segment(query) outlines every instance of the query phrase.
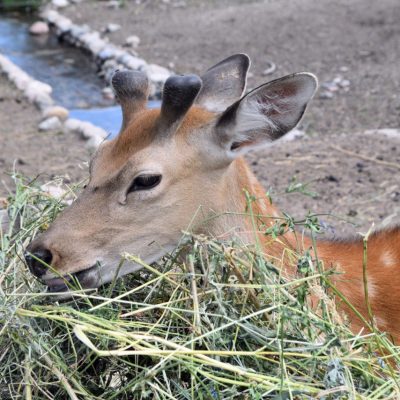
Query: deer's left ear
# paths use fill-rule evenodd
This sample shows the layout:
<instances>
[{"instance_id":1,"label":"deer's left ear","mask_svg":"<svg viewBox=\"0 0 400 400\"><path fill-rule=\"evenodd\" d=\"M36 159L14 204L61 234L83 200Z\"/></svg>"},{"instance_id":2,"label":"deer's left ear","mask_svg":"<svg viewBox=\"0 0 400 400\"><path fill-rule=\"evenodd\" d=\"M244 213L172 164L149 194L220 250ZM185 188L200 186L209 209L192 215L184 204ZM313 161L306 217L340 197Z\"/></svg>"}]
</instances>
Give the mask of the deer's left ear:
<instances>
[{"instance_id":1,"label":"deer's left ear","mask_svg":"<svg viewBox=\"0 0 400 400\"><path fill-rule=\"evenodd\" d=\"M317 89L317 80L315 76L309 73L297 73L273 81L256 88L231 106L220 116L215 127L218 141L232 156L278 139L291 130L298 124L303 115L307 105Z\"/></svg>"},{"instance_id":2,"label":"deer's left ear","mask_svg":"<svg viewBox=\"0 0 400 400\"><path fill-rule=\"evenodd\" d=\"M246 86L247 75L250 64L250 58L245 54L236 54L227 58L210 68L201 78L203 84L200 92L196 99L196 103L210 111L215 112L221 112L225 110L242 96Z\"/></svg>"}]
</instances>

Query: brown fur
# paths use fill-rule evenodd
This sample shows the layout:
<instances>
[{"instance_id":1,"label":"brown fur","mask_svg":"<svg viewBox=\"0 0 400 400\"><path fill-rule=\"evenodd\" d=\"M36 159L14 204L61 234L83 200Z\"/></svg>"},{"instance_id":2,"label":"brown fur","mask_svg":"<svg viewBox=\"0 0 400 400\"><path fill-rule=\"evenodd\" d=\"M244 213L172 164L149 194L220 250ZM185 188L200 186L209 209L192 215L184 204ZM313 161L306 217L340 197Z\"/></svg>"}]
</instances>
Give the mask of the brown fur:
<instances>
[{"instance_id":1,"label":"brown fur","mask_svg":"<svg viewBox=\"0 0 400 400\"><path fill-rule=\"evenodd\" d=\"M336 273L331 279L332 283L367 321L376 325L380 330L388 332L393 338L396 343L400 343L400 297L387 295L393 292L393 288L400 287L400 227L395 227L373 233L367 241L367 261L366 266L367 286L369 290L368 299L375 321L370 321L365 294L363 279L363 268L364 246L361 236L349 240L329 241L323 240L317 241L316 253L326 269L333 269ZM284 254L284 249L288 247L298 251L313 247L310 238L303 238L300 245L292 233L287 233L281 240L275 241L261 234L266 256L281 259L287 274L292 276L297 273L288 267L289 260L285 261L281 258ZM254 208L254 213L264 215L279 215L277 211L266 199L262 188L258 182L251 183L246 177L244 164L240 169L242 184L260 199ZM363 323L346 304L339 300L340 308L344 309L350 317L352 330L357 333L366 328ZM267 226L272 221L268 217L264 222Z\"/></svg>"},{"instance_id":2,"label":"brown fur","mask_svg":"<svg viewBox=\"0 0 400 400\"><path fill-rule=\"evenodd\" d=\"M86 270L100 259L106 267L101 268L102 277L88 276L88 285L99 285L115 276L121 252L136 253L149 263L158 259L176 245L183 229L206 232L221 238L236 234L248 242L262 243L266 257L281 259L285 274L296 275L285 249L290 248L297 251L313 248L309 238L298 239L290 232L275 240L259 231L255 235L251 217L238 215L244 212L246 205L244 189L258 199L252 204L254 214L259 216L264 226L270 226L281 215L266 198L264 190L242 158L229 159L214 139L210 139L215 114L193 106L186 115L174 136L166 138L158 131L159 110L147 110L137 111L134 119L117 138L102 145L92 163L91 179L87 188L75 203L58 218L48 231L34 241L29 248L47 248L53 253L52 265L61 275ZM369 239L367 270L370 302L377 326L391 334L396 342L400 343L400 300L395 291L400 285L400 228L394 228L373 234ZM363 244L361 239L344 241L319 241L315 250L326 268L334 268L339 272L331 280L364 317L368 319L363 283ZM135 175L149 169L163 175L160 187L149 193L126 193ZM362 323L343 303L341 307L349 313L353 329L357 333L362 327ZM132 272L138 267L126 267L120 274ZM48 271L43 279L53 280L54 274Z\"/></svg>"}]
</instances>

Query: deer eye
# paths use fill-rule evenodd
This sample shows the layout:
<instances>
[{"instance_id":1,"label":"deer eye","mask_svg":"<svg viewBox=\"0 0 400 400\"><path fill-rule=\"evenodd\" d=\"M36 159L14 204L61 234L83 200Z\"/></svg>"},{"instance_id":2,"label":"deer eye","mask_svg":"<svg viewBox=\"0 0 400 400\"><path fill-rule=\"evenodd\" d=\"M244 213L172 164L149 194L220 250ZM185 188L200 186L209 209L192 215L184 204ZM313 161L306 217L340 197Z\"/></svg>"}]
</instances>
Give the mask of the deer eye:
<instances>
[{"instance_id":1,"label":"deer eye","mask_svg":"<svg viewBox=\"0 0 400 400\"><path fill-rule=\"evenodd\" d=\"M157 186L161 181L162 176L160 175L141 175L137 177L133 180L133 181L127 192L127 194L133 192L143 190L148 190L153 188Z\"/></svg>"}]
</instances>

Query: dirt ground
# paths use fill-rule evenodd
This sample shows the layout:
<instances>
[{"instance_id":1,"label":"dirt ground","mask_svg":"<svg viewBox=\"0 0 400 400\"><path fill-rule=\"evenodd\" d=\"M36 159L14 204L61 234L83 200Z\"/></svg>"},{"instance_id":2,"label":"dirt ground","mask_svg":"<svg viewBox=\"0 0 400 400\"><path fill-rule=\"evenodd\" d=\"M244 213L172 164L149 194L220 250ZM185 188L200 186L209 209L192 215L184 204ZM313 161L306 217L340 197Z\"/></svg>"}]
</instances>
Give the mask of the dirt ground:
<instances>
[{"instance_id":1,"label":"dirt ground","mask_svg":"<svg viewBox=\"0 0 400 400\"><path fill-rule=\"evenodd\" d=\"M119 9L110 9L108 1L84 1L67 9L66 14L79 23L87 23L95 29L101 30L109 23L118 23L123 28L107 36L115 43L122 44L129 35L137 35L141 40L137 53L147 61L165 66L172 64L175 71L181 73L189 72L200 73L223 58L237 52L246 52L253 61L248 87L255 87L269 80L297 71L310 71L318 76L321 83L332 80L339 74L351 82L349 92L339 91L332 100L323 100L316 97L304 123L308 131L322 134L365 129L400 126L400 4L399 0L177 0L129 0L122 2L123 6ZM268 66L268 61L274 62L277 67L276 72L266 77L261 74Z\"/></svg>"},{"instance_id":2,"label":"dirt ground","mask_svg":"<svg viewBox=\"0 0 400 400\"><path fill-rule=\"evenodd\" d=\"M10 175L14 169L32 179L38 177L39 181L44 183L57 176L61 175L65 177L66 182L76 182L86 176L86 163L89 156L84 146L85 142L74 135L66 135L59 132L39 132L37 127L41 117L40 112L33 105L29 104L17 89L0 73L0 197L4 196L13 191L13 183Z\"/></svg>"},{"instance_id":3,"label":"dirt ground","mask_svg":"<svg viewBox=\"0 0 400 400\"><path fill-rule=\"evenodd\" d=\"M367 135L362 131L379 128L400 128L400 3L396 0L278 0L265 1L213 0L122 1L123 7L116 9L109 8L109 2L82 2L63 11L75 21L99 29L112 22L120 24L122 29L109 35L112 41L122 45L129 35L138 35L141 41L137 51L146 61L172 67L177 72L201 72L214 63L235 52L247 52L253 60L249 88L288 73L305 70L315 73L323 84L339 75L351 82L348 90L340 89L329 99L322 99L317 93L301 125L308 133L302 140L281 144L248 156L249 160L266 188L272 187L274 201L282 209L301 218L309 210L322 214L332 214L336 217L321 217L339 233L353 233L367 230L373 221L378 225L400 222L400 185L397 178L400 168L400 138L389 138L379 134ZM20 159L16 168L32 176L40 172L50 175L67 173L72 181L85 175L81 167L87 156L82 144L77 138L63 135L38 133L36 129L39 113L27 103L0 77L0 97L4 99L0 104L1 135L0 169L9 170L14 159ZM294 177L300 182L307 183L314 196L284 192ZM273 74L262 76L270 60L278 67ZM3 171L1 179L6 179Z\"/></svg>"},{"instance_id":4,"label":"dirt ground","mask_svg":"<svg viewBox=\"0 0 400 400\"><path fill-rule=\"evenodd\" d=\"M293 142L279 144L267 150L256 152L248 157L253 169L267 188L272 188L273 200L279 208L300 219L310 211L320 214L320 218L326 225L328 234L338 236L345 234L353 235L357 232L367 232L374 222L376 228L400 223L400 184L398 177L400 170L400 131L395 138L389 138L381 134L353 133L351 135L337 134L309 137ZM287 193L289 188L300 182L304 184L306 194L299 192Z\"/></svg>"}]
</instances>

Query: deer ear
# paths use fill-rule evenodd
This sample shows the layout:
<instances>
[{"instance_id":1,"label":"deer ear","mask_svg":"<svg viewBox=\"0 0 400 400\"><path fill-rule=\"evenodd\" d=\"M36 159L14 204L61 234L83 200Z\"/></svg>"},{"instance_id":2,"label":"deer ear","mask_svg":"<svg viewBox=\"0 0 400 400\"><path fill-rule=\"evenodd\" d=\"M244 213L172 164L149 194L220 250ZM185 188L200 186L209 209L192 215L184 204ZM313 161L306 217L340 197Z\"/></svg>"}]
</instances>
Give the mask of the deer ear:
<instances>
[{"instance_id":1,"label":"deer ear","mask_svg":"<svg viewBox=\"0 0 400 400\"><path fill-rule=\"evenodd\" d=\"M315 76L309 73L297 73L272 81L253 90L226 110L219 118L216 125L216 132L219 143L233 156L254 147L257 147L278 139L295 127L301 119L308 103L315 93L317 86L317 80Z\"/></svg>"},{"instance_id":2,"label":"deer ear","mask_svg":"<svg viewBox=\"0 0 400 400\"><path fill-rule=\"evenodd\" d=\"M250 65L250 58L245 54L236 54L220 62L209 69L201 78L203 85L201 90L196 100L197 104L213 112L222 112L240 98L245 90L247 73Z\"/></svg>"}]
</instances>

